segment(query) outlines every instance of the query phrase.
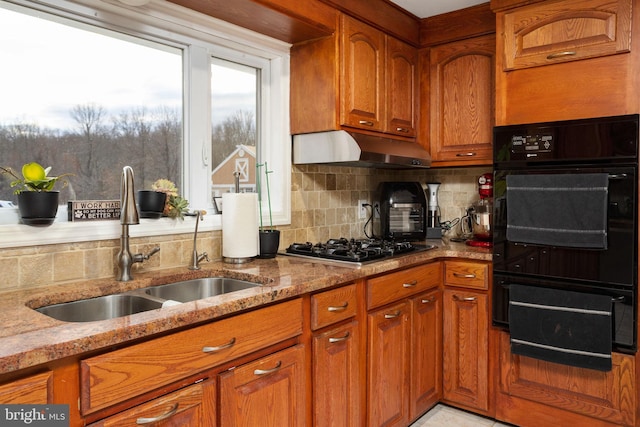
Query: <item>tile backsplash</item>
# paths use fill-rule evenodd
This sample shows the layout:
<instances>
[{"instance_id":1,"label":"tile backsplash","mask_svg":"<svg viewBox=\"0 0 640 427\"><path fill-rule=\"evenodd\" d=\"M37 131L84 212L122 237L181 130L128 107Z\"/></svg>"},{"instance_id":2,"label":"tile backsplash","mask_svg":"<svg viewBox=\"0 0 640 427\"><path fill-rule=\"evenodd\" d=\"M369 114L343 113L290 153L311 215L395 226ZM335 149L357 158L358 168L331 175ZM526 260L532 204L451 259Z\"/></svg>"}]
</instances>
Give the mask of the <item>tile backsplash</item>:
<instances>
[{"instance_id":1,"label":"tile backsplash","mask_svg":"<svg viewBox=\"0 0 640 427\"><path fill-rule=\"evenodd\" d=\"M376 203L375 190L381 181L417 181L425 186L427 182L440 182L439 199L442 220L452 220L461 216L465 208L478 199L477 179L481 174L492 171L490 167L431 169L402 171L316 165L292 166L292 225L278 227L281 231L280 249L284 249L293 242L315 242L337 237L364 237L366 220L358 219L358 200L364 199ZM0 269L3 273L0 283L0 291L18 288L35 287L80 280L116 277L115 257L119 249L119 239L101 241L16 248L0 249ZM131 239L132 253L147 253L156 245L161 246L161 251L142 265L134 264L134 270L149 270L183 266L189 265L193 241L193 234L174 235ZM202 251L207 251L212 259L219 259L221 255L221 231L199 233L198 248ZM369 224L366 232L370 234Z\"/></svg>"}]
</instances>

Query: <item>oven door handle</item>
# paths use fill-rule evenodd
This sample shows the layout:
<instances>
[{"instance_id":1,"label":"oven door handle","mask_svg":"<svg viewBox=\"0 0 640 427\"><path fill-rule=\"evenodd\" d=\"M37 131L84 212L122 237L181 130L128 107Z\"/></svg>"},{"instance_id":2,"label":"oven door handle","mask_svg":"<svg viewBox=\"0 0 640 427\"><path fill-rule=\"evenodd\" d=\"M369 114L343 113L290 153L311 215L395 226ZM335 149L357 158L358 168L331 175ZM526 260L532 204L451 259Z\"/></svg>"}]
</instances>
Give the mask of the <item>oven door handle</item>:
<instances>
[{"instance_id":1,"label":"oven door handle","mask_svg":"<svg viewBox=\"0 0 640 427\"><path fill-rule=\"evenodd\" d=\"M621 173L619 174L610 174L608 175L608 179L613 180L619 180L628 178L630 176L626 173Z\"/></svg>"},{"instance_id":2,"label":"oven door handle","mask_svg":"<svg viewBox=\"0 0 640 427\"><path fill-rule=\"evenodd\" d=\"M625 301L625 296L619 296L617 297L612 297L611 299L613 303L620 303Z\"/></svg>"}]
</instances>

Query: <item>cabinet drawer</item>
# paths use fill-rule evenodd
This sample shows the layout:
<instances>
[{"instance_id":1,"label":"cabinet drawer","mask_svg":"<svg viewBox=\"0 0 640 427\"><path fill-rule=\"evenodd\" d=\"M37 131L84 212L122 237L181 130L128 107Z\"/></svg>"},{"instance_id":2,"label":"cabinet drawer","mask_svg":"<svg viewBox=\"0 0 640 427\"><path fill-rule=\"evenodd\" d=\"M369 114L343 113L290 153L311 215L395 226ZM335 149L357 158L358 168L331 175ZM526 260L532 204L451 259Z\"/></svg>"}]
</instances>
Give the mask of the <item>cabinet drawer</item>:
<instances>
[{"instance_id":1,"label":"cabinet drawer","mask_svg":"<svg viewBox=\"0 0 640 427\"><path fill-rule=\"evenodd\" d=\"M336 322L352 317L356 315L356 285L354 284L316 294L311 296L311 324L313 330L319 329Z\"/></svg>"},{"instance_id":2,"label":"cabinet drawer","mask_svg":"<svg viewBox=\"0 0 640 427\"><path fill-rule=\"evenodd\" d=\"M479 289L488 289L489 273L489 264L464 261L445 261L445 284L448 285Z\"/></svg>"},{"instance_id":3,"label":"cabinet drawer","mask_svg":"<svg viewBox=\"0 0 640 427\"><path fill-rule=\"evenodd\" d=\"M94 357L81 361L81 410L83 414L88 414L195 374L201 371L269 346L300 334L302 330L302 301L298 299L232 317Z\"/></svg>"},{"instance_id":4,"label":"cabinet drawer","mask_svg":"<svg viewBox=\"0 0 640 427\"><path fill-rule=\"evenodd\" d=\"M17 380L8 383L0 386L0 402L4 404L45 404L51 402L50 391L52 384L52 377L53 373L50 370L42 373L30 376Z\"/></svg>"},{"instance_id":5,"label":"cabinet drawer","mask_svg":"<svg viewBox=\"0 0 640 427\"><path fill-rule=\"evenodd\" d=\"M384 305L439 285L441 281L441 265L439 262L415 267L367 280L367 307L370 309Z\"/></svg>"},{"instance_id":6,"label":"cabinet drawer","mask_svg":"<svg viewBox=\"0 0 640 427\"><path fill-rule=\"evenodd\" d=\"M203 406L209 407L215 405L215 389L212 385L204 389L203 384L196 384L150 401L95 423L89 425L89 427L110 427L144 425L149 425L167 427L190 426L194 425L201 426L214 426L213 414L215 409L205 413Z\"/></svg>"}]
</instances>

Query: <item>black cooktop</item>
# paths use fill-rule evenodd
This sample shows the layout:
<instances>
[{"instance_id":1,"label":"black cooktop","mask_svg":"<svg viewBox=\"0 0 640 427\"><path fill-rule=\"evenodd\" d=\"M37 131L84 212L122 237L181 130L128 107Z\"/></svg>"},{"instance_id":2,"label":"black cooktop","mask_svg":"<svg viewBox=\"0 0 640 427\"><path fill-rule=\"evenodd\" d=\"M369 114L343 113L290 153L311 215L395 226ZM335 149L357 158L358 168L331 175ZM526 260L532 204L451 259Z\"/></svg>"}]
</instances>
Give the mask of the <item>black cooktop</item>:
<instances>
[{"instance_id":1,"label":"black cooktop","mask_svg":"<svg viewBox=\"0 0 640 427\"><path fill-rule=\"evenodd\" d=\"M355 239L340 238L336 239L330 239L326 242L322 243L293 243L286 249L286 253L290 255L294 255L362 264L362 263L433 248L433 245L416 245L410 242L400 242L378 239Z\"/></svg>"}]
</instances>

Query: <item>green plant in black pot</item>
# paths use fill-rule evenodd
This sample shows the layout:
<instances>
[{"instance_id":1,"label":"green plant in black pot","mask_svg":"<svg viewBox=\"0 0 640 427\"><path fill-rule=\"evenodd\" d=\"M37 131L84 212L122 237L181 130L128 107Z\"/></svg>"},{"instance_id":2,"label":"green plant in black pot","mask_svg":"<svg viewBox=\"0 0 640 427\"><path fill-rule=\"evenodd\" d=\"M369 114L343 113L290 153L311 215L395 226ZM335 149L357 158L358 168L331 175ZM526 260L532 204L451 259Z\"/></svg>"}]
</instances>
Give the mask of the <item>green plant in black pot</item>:
<instances>
[{"instance_id":1,"label":"green plant in black pot","mask_svg":"<svg viewBox=\"0 0 640 427\"><path fill-rule=\"evenodd\" d=\"M59 201L59 191L53 190L59 179L63 182L63 189L69 182L63 178L73 175L68 173L57 176L49 176L50 166L46 168L35 162L31 162L22 166L22 178L10 167L0 167L0 173L9 175L12 179L10 186L14 188L14 192L18 197L18 207L23 224L38 226L44 226L49 225L54 222L57 213Z\"/></svg>"},{"instance_id":2,"label":"green plant in black pot","mask_svg":"<svg viewBox=\"0 0 640 427\"><path fill-rule=\"evenodd\" d=\"M269 183L269 174L273 173L273 171L269 171L268 168L267 161L262 164L256 164L257 172L257 183L258 201L260 222L259 239L260 252L259 253L259 258L274 258L276 255L279 247L280 237L280 231L273 228L272 212L271 205ZM262 209L262 201L261 180L260 167L264 167L265 180L267 196L269 219L269 229L265 228L263 224Z\"/></svg>"}]
</instances>

